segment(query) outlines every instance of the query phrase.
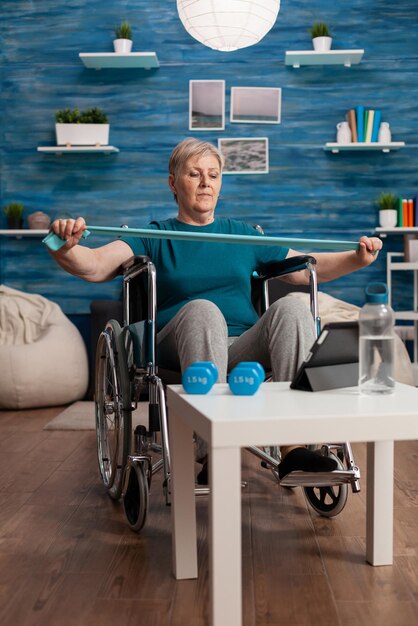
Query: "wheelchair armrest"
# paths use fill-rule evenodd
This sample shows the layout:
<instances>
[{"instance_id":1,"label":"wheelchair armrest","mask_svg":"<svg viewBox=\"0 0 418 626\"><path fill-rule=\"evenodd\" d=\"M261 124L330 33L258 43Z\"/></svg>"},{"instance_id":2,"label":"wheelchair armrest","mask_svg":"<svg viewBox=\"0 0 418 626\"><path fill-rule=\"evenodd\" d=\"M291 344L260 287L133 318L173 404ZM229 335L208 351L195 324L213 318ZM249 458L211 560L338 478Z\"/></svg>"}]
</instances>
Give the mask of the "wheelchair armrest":
<instances>
[{"instance_id":1,"label":"wheelchair armrest","mask_svg":"<svg viewBox=\"0 0 418 626\"><path fill-rule=\"evenodd\" d=\"M263 281L274 278L286 275L290 273L302 270L307 268L308 264L315 265L316 263L316 259L309 255L300 255L288 258L281 261L270 263L259 275L254 277L254 279Z\"/></svg>"},{"instance_id":2,"label":"wheelchair armrest","mask_svg":"<svg viewBox=\"0 0 418 626\"><path fill-rule=\"evenodd\" d=\"M127 275L130 271L139 267L147 265L151 261L149 257L145 255L140 255L136 256L132 256L120 266L119 274L123 275Z\"/></svg>"}]
</instances>

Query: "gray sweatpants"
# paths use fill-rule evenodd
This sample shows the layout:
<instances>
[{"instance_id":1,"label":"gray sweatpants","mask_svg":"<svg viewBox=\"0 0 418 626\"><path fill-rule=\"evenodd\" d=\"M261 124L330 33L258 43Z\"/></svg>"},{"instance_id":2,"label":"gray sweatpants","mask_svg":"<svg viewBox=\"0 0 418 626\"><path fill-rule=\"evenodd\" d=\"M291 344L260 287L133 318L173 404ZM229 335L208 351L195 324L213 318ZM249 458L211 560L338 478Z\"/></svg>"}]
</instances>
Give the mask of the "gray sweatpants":
<instances>
[{"instance_id":1,"label":"gray sweatpants","mask_svg":"<svg viewBox=\"0 0 418 626\"><path fill-rule=\"evenodd\" d=\"M229 337L226 322L219 308L211 302L203 299L191 301L182 307L170 322L157 334L157 362L163 368L182 371L194 361L212 361L217 366L219 374L218 383L226 382L227 372L241 361L259 361L267 371L272 371L273 381L288 381L292 380L299 366L307 354L315 339L314 324L310 311L306 305L295 298L283 297L272 304L254 326L238 337ZM206 443L198 439L196 458L201 460L207 453Z\"/></svg>"}]
</instances>

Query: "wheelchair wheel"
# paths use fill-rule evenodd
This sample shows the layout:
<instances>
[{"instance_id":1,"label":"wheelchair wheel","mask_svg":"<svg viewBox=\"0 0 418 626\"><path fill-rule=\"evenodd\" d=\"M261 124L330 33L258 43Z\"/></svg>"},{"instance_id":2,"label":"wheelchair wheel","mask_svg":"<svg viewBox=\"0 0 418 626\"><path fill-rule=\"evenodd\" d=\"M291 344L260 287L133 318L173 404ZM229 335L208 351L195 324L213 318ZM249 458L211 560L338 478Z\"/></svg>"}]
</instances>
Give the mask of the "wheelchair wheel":
<instances>
[{"instance_id":1,"label":"wheelchair wheel","mask_svg":"<svg viewBox=\"0 0 418 626\"><path fill-rule=\"evenodd\" d=\"M343 509L346 503L348 496L348 486L345 482L344 484L321 487L304 487L304 493L311 507L322 516L327 517L332 517L338 515ZM340 470L346 469L338 456L331 452L328 455L336 461Z\"/></svg>"},{"instance_id":2,"label":"wheelchair wheel","mask_svg":"<svg viewBox=\"0 0 418 626\"><path fill-rule=\"evenodd\" d=\"M96 370L95 395L97 450L99 467L101 477L110 497L116 500L120 498L122 491L124 470L131 447L132 438L130 385L124 347L122 340L121 328L118 322L110 320L99 337L96 354Z\"/></svg>"},{"instance_id":3,"label":"wheelchair wheel","mask_svg":"<svg viewBox=\"0 0 418 626\"><path fill-rule=\"evenodd\" d=\"M143 462L133 460L126 469L125 484L123 496L123 505L126 518L129 526L133 531L138 532L142 529L145 523L149 504L149 491L148 482Z\"/></svg>"}]
</instances>

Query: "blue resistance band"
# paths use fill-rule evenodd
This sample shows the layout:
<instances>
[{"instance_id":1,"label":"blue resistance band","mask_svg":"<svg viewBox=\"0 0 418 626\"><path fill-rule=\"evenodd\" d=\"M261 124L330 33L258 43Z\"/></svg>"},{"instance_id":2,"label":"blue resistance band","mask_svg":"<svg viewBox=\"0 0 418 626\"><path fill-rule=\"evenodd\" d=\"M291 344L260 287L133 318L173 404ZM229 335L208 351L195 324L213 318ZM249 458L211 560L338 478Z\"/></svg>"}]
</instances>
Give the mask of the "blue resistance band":
<instances>
[{"instance_id":1,"label":"blue resistance band","mask_svg":"<svg viewBox=\"0 0 418 626\"><path fill-rule=\"evenodd\" d=\"M83 231L83 239L91 234L95 234L115 236L136 237L190 241L198 241L218 243L228 243L258 245L271 245L291 247L294 246L305 246L317 248L325 250L338 250L345 251L358 249L358 242L334 240L320 240L297 238L288 238L268 236L260 236L202 233L164 230L125 228L118 228L94 226L89 225L87 230ZM67 243L51 230L42 241L51 251L57 251Z\"/></svg>"}]
</instances>

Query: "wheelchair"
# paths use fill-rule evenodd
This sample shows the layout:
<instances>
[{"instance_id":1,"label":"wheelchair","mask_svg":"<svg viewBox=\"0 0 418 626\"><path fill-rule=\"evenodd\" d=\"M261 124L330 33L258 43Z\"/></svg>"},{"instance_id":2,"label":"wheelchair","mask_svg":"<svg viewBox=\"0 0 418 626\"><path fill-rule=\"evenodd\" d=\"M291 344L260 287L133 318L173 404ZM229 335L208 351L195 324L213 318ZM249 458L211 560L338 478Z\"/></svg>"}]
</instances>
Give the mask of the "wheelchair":
<instances>
[{"instance_id":1,"label":"wheelchair","mask_svg":"<svg viewBox=\"0 0 418 626\"><path fill-rule=\"evenodd\" d=\"M148 257L140 256L129 259L120 270L123 275L123 325L113 319L108 321L97 342L95 366L95 407L98 463L102 481L110 497L115 500L122 499L124 511L129 527L138 533L145 525L149 504L149 495L153 475L162 470L163 487L166 504L170 505L170 457L165 390L165 384L180 383L180 374L158 369L156 361L156 268ZM331 517L340 513L346 504L350 485L353 493L360 492L360 472L355 463L350 443L328 443L319 447L320 453L334 458L338 466L334 472L314 473L295 471L279 480L280 449L277 445L260 448L252 446L247 449L260 459L262 467L270 471L281 486L291 488L299 486L303 488L308 504L321 516ZM316 259L307 255L301 255L270 264L264 274L252 276L253 303L259 314L267 309L272 291L271 286L284 283L270 279L283 277L293 272L305 270L309 272L310 304L317 336L321 332L317 296ZM148 424L132 427L132 414L142 401L148 402ZM209 487L195 486L196 496L209 494Z\"/></svg>"}]
</instances>

